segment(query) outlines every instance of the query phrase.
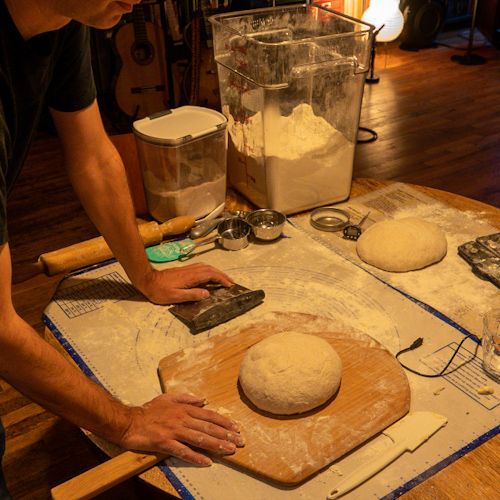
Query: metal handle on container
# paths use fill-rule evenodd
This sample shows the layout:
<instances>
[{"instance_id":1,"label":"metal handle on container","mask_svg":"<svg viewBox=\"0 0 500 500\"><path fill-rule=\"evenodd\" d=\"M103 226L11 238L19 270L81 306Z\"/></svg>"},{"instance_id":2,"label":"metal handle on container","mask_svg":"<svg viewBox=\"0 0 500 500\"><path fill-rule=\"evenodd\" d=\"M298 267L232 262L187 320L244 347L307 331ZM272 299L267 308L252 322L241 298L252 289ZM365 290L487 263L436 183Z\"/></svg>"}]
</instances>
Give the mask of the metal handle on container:
<instances>
[{"instance_id":1,"label":"metal handle on container","mask_svg":"<svg viewBox=\"0 0 500 500\"><path fill-rule=\"evenodd\" d=\"M359 65L357 59L352 57L345 57L347 58L342 58L298 65L293 67L291 71L291 76L294 78L301 78L308 77L311 73L326 72L339 71L347 69L351 70L354 75Z\"/></svg>"},{"instance_id":2,"label":"metal handle on container","mask_svg":"<svg viewBox=\"0 0 500 500\"><path fill-rule=\"evenodd\" d=\"M258 87L268 89L283 89L288 87L289 85L288 83L278 84L267 85L259 83L254 80L246 75L243 74L236 69L229 66L216 58L216 63L221 65L229 71L236 74L247 81Z\"/></svg>"}]
</instances>

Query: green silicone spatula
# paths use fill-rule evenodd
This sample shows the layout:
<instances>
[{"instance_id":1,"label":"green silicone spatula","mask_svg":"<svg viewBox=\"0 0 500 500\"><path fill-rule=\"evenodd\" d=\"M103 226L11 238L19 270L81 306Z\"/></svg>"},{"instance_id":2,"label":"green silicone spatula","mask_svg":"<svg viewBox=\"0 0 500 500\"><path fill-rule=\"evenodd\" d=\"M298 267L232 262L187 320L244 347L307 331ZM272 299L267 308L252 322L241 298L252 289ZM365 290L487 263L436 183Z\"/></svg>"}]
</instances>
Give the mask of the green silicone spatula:
<instances>
[{"instance_id":1,"label":"green silicone spatula","mask_svg":"<svg viewBox=\"0 0 500 500\"><path fill-rule=\"evenodd\" d=\"M185 239L156 245L146 248L146 253L149 261L156 263L168 262L177 260L181 257L186 255L191 252L195 244L191 239L187 238Z\"/></svg>"},{"instance_id":2,"label":"green silicone spatula","mask_svg":"<svg viewBox=\"0 0 500 500\"><path fill-rule=\"evenodd\" d=\"M220 237L217 235L195 243L192 239L188 238L181 240L168 242L146 248L146 253L149 261L156 263L169 262L174 261L189 254L193 250L197 247L217 241Z\"/></svg>"}]
</instances>

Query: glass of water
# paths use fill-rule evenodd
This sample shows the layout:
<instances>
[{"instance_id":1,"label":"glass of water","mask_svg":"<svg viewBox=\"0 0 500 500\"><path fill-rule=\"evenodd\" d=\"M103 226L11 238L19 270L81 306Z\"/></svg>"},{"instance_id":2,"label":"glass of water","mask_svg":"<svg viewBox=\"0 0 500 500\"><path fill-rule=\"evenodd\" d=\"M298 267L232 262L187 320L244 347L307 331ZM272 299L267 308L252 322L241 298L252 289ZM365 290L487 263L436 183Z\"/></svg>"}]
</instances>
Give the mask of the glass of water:
<instances>
[{"instance_id":1,"label":"glass of water","mask_svg":"<svg viewBox=\"0 0 500 500\"><path fill-rule=\"evenodd\" d=\"M500 379L500 306L491 310L485 314L483 322L483 336L482 340L483 354L483 367L485 371L496 379Z\"/></svg>"}]
</instances>

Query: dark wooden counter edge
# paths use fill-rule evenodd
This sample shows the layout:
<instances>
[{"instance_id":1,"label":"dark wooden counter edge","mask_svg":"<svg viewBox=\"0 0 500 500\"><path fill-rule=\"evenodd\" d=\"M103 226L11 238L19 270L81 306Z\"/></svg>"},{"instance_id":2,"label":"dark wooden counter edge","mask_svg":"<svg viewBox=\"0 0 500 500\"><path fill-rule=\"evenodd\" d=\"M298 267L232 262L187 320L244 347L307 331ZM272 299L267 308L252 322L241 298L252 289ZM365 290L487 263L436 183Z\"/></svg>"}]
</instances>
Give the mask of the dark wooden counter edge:
<instances>
[{"instance_id":1,"label":"dark wooden counter edge","mask_svg":"<svg viewBox=\"0 0 500 500\"><path fill-rule=\"evenodd\" d=\"M487 498L492 491L496 491L500 476L497 466L500 461L500 437L496 436L480 445L413 488L402 496L408 500L430 500L467 498L478 498L483 495ZM421 192L458 209L480 212L482 219L486 220L495 227L500 229L500 210L487 204L451 193L421 186L405 184ZM154 469L142 473L139 477L150 485L160 489L173 496L180 498L174 488L164 475ZM380 181L373 179L359 178L353 180L350 198L355 197L387 186L394 183L390 181ZM251 204L238 194L230 191L227 202L227 208L231 210L238 209L248 210L253 208ZM117 453L116 447L87 432L83 431L96 445L108 455L112 456ZM68 360L73 361L48 328L45 328L45 339L58 349Z\"/></svg>"}]
</instances>

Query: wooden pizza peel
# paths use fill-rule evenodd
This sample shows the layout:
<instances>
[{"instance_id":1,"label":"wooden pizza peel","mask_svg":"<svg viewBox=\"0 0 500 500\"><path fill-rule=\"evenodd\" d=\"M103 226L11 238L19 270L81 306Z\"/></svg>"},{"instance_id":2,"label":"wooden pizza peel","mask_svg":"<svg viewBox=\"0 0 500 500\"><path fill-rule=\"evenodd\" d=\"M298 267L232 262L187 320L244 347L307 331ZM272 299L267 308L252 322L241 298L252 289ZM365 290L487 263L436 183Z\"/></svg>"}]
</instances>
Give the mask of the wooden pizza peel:
<instances>
[{"instance_id":1,"label":"wooden pizza peel","mask_svg":"<svg viewBox=\"0 0 500 500\"><path fill-rule=\"evenodd\" d=\"M380 344L369 336L355 332L336 332L331 330L330 319L301 313L275 313L273 319L255 323L212 337L196 346L185 349L161 359L158 370L163 392L189 392L205 397L208 403L207 408L217 410L239 423L246 441L245 447L237 449L236 454L220 457L221 461L262 479L288 486L299 484L382 431L408 413L410 404L410 389L406 375L396 359ZM276 416L260 411L246 398L238 384L239 365L248 347L268 336L283 331L299 331L319 336L330 342L341 358L343 365L342 381L338 392L320 408L295 416ZM162 455L126 452L54 488L52 492L53 499L89 498L150 467L166 457ZM87 488L94 491L89 496Z\"/></svg>"},{"instance_id":2,"label":"wooden pizza peel","mask_svg":"<svg viewBox=\"0 0 500 500\"><path fill-rule=\"evenodd\" d=\"M377 434L403 416L409 411L410 391L406 376L396 359L380 344L368 336L356 333L338 333L331 330L327 319L299 313L276 313L275 320L258 323L210 339L200 346L180 351L160 360L159 375L164 392L185 392L202 395L207 399L210 408L220 411L239 423L246 441L245 447L237 449L235 454L222 457L221 461L226 462L270 480L287 485L298 484ZM238 383L240 362L248 348L268 336L283 331L299 331L316 335L328 341L340 356L343 366L341 386L335 396L320 408L300 415L281 417L260 411L246 398Z\"/></svg>"}]
</instances>

